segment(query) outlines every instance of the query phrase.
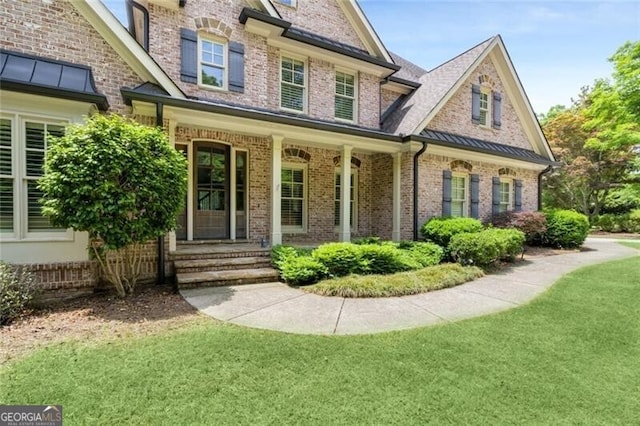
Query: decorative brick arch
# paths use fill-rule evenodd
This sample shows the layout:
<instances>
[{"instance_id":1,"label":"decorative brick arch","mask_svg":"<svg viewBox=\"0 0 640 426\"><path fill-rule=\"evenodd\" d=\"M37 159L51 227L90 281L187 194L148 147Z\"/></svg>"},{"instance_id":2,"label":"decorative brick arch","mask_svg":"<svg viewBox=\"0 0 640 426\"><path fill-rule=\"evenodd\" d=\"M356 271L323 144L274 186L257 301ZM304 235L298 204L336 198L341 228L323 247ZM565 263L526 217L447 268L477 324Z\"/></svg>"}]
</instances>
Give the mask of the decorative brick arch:
<instances>
[{"instance_id":1,"label":"decorative brick arch","mask_svg":"<svg viewBox=\"0 0 640 426\"><path fill-rule=\"evenodd\" d=\"M302 149L296 148L286 148L282 150L282 157L285 158L298 158L303 160L307 162L309 162L311 157L310 154Z\"/></svg>"},{"instance_id":2,"label":"decorative brick arch","mask_svg":"<svg viewBox=\"0 0 640 426\"><path fill-rule=\"evenodd\" d=\"M515 178L517 175L517 174L514 169L508 168L500 168L498 171L498 175L501 177L511 177Z\"/></svg>"},{"instance_id":3,"label":"decorative brick arch","mask_svg":"<svg viewBox=\"0 0 640 426\"><path fill-rule=\"evenodd\" d=\"M481 74L478 79L480 84L480 85L485 86L492 88L496 87L495 86L494 79L493 81L492 77L486 74Z\"/></svg>"},{"instance_id":4,"label":"decorative brick arch","mask_svg":"<svg viewBox=\"0 0 640 426\"><path fill-rule=\"evenodd\" d=\"M355 157L351 157L351 165L359 169L361 165L361 160ZM341 156L337 156L333 158L333 161L335 166L339 166L341 163Z\"/></svg>"},{"instance_id":5,"label":"decorative brick arch","mask_svg":"<svg viewBox=\"0 0 640 426\"><path fill-rule=\"evenodd\" d=\"M462 160L455 160L450 163L450 169L453 171L469 172L470 173L472 171L473 167L469 162Z\"/></svg>"},{"instance_id":6,"label":"decorative brick arch","mask_svg":"<svg viewBox=\"0 0 640 426\"><path fill-rule=\"evenodd\" d=\"M224 38L229 39L233 31L231 26L220 20L212 17L200 17L195 19L195 24L198 30L202 30L208 33L214 34Z\"/></svg>"}]
</instances>

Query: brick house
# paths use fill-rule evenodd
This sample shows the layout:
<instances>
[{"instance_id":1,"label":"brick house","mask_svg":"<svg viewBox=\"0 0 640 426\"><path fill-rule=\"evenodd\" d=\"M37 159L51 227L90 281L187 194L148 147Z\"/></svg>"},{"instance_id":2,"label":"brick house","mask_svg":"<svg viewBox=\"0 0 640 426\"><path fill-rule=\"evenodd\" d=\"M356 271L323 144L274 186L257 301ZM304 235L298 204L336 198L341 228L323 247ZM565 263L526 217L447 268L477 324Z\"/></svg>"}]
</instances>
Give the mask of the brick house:
<instances>
[{"instance_id":1,"label":"brick house","mask_svg":"<svg viewBox=\"0 0 640 426\"><path fill-rule=\"evenodd\" d=\"M162 124L175 148L184 153L190 165L186 210L178 217L178 229L162 241L171 255L183 242L210 240L282 243L317 242L375 235L394 240L415 238L419 224L436 215L483 217L502 210L538 210L540 175L555 162L500 36L493 37L429 71L387 51L355 0L334 1L260 0L141 0L128 2L130 28L125 28L99 0L37 2L3 2L0 11L4 24L0 69L0 204L1 260L32 264L49 288L90 288L93 284L85 234L52 228L40 214L36 184L46 146L45 134L64 132L64 124L81 121L83 116L97 112L124 113L148 125ZM153 279L161 250L152 242L147 253L145 274Z\"/></svg>"}]
</instances>

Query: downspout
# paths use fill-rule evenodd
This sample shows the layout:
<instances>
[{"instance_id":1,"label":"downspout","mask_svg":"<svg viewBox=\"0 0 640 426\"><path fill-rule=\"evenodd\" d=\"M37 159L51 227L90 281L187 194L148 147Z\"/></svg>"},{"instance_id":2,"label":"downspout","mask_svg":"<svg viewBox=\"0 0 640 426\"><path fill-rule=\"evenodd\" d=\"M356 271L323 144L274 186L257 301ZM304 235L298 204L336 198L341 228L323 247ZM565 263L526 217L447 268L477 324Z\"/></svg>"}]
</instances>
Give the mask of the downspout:
<instances>
[{"instance_id":1,"label":"downspout","mask_svg":"<svg viewBox=\"0 0 640 426\"><path fill-rule=\"evenodd\" d=\"M423 141L422 144L422 148L414 155L413 160L413 239L417 242L419 235L418 212L418 206L419 198L418 194L419 186L419 157L426 151L427 147L427 143Z\"/></svg>"},{"instance_id":2,"label":"downspout","mask_svg":"<svg viewBox=\"0 0 640 426\"><path fill-rule=\"evenodd\" d=\"M164 236L159 236L157 241L158 251L158 261L157 280L156 284L160 285L164 284L165 280L165 259L164 240ZM160 102L156 102L156 126L163 127L163 104Z\"/></svg>"},{"instance_id":3,"label":"downspout","mask_svg":"<svg viewBox=\"0 0 640 426\"><path fill-rule=\"evenodd\" d=\"M542 210L542 176L552 171L553 167L550 165L538 174L538 204L537 208L539 212L540 211Z\"/></svg>"}]
</instances>

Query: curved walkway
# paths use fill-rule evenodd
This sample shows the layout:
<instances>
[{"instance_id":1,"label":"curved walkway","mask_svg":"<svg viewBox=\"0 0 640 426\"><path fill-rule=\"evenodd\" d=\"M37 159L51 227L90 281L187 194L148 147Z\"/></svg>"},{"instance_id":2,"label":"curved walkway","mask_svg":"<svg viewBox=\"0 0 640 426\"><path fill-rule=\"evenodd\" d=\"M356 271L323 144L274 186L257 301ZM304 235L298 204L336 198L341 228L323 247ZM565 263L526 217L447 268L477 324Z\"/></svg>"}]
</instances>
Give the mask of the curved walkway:
<instances>
[{"instance_id":1,"label":"curved walkway","mask_svg":"<svg viewBox=\"0 0 640 426\"><path fill-rule=\"evenodd\" d=\"M610 239L590 238L585 244L587 251L528 259L500 272L451 288L415 295L399 297L359 299L321 296L307 293L280 283L273 283L224 287L216 287L182 290L181 294L189 303L203 312L217 319L244 326L303 334L366 334L413 328L479 316L510 309L529 302L548 288L561 276L583 266L636 255L638 251L621 245Z\"/></svg>"}]
</instances>

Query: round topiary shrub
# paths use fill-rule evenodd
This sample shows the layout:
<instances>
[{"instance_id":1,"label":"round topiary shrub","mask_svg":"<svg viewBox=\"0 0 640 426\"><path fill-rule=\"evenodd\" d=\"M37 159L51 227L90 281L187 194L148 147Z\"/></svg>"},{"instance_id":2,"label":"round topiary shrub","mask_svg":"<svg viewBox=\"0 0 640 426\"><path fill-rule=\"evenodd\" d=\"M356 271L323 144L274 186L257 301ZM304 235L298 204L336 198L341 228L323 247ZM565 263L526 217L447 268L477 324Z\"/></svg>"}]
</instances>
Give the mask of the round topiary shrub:
<instances>
[{"instance_id":1,"label":"round topiary shrub","mask_svg":"<svg viewBox=\"0 0 640 426\"><path fill-rule=\"evenodd\" d=\"M474 233L464 233L456 235L452 238L449 247L450 254L455 261L463 265L488 266L500 260L504 260L513 261L518 254L522 252L522 246L525 241L525 234L519 230L513 229L507 229L492 228Z\"/></svg>"},{"instance_id":2,"label":"round topiary shrub","mask_svg":"<svg viewBox=\"0 0 640 426\"><path fill-rule=\"evenodd\" d=\"M330 274L334 276L345 276L357 270L361 259L360 254L360 249L362 246L349 243L327 243L321 245L312 252L312 256L321 263L326 266Z\"/></svg>"},{"instance_id":3,"label":"round topiary shrub","mask_svg":"<svg viewBox=\"0 0 640 426\"><path fill-rule=\"evenodd\" d=\"M576 248L581 246L585 240L590 229L590 225L587 216L571 210L554 210L545 212L547 223L547 231L544 237L544 243L549 246L560 248Z\"/></svg>"},{"instance_id":4,"label":"round topiary shrub","mask_svg":"<svg viewBox=\"0 0 640 426\"><path fill-rule=\"evenodd\" d=\"M421 229L422 234L425 239L434 243L442 247L448 247L450 241L453 236L463 233L479 232L483 229L483 225L479 220L471 218L448 218L434 217L425 223Z\"/></svg>"}]
</instances>

